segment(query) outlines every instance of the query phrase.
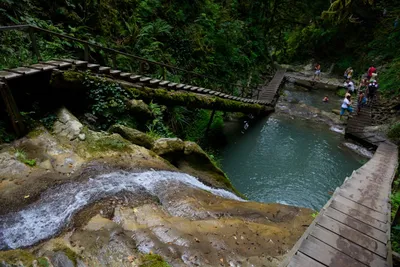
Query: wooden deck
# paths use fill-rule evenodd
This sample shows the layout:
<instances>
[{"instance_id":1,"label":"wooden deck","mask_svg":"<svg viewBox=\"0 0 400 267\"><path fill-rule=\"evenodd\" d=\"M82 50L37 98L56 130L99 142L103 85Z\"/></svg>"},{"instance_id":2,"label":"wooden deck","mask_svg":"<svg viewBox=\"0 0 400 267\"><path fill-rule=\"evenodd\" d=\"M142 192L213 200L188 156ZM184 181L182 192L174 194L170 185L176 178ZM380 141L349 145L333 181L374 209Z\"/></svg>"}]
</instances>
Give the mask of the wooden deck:
<instances>
[{"instance_id":1,"label":"wooden deck","mask_svg":"<svg viewBox=\"0 0 400 267\"><path fill-rule=\"evenodd\" d=\"M280 266L300 266L304 267L319 266L336 266L340 267L355 266L392 266L390 246L390 215L391 207L389 201L392 182L396 172L398 161L398 150L397 146L388 142L380 143L373 158L347 178L341 187L337 189L331 198L319 213L319 214L300 239L289 253L287 258Z\"/></svg>"},{"instance_id":2,"label":"wooden deck","mask_svg":"<svg viewBox=\"0 0 400 267\"><path fill-rule=\"evenodd\" d=\"M261 87L260 98L261 101L275 105L276 102L279 97L278 90L280 87L285 76L286 70L284 69L279 69L275 74L271 81L270 81L268 85L264 86Z\"/></svg>"},{"instance_id":3,"label":"wooden deck","mask_svg":"<svg viewBox=\"0 0 400 267\"><path fill-rule=\"evenodd\" d=\"M367 146L376 147L387 140L376 134L366 131L364 127L373 126L372 113L373 105L363 107L358 115L354 115L348 119L345 136L353 139ZM356 105L352 107L356 112Z\"/></svg>"},{"instance_id":4,"label":"wooden deck","mask_svg":"<svg viewBox=\"0 0 400 267\"><path fill-rule=\"evenodd\" d=\"M42 72L51 71L55 69L68 69L73 67L85 70L87 69L97 73L103 74L112 78L119 80L123 80L131 82L143 84L150 87L161 88L165 88L169 90L183 90L201 94L205 94L213 96L237 101L250 104L257 104L271 106L275 104L275 98L278 89L284 77L284 72L278 71L269 85L265 87L261 94L260 100L254 99L239 97L205 88L187 84L176 83L165 80L153 78L132 73L124 72L96 64L91 64L86 61L65 59L57 59L28 66L11 69L1 70L0 73L0 81L6 82L9 80Z\"/></svg>"}]
</instances>

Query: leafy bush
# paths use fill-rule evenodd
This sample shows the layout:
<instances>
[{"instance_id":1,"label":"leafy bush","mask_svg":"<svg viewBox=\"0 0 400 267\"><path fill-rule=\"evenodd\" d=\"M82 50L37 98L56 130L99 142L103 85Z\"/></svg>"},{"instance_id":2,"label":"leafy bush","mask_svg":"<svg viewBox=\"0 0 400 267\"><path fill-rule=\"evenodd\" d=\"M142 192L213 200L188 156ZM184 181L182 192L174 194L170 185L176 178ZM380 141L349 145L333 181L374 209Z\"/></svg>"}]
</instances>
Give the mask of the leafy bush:
<instances>
[{"instance_id":1,"label":"leafy bush","mask_svg":"<svg viewBox=\"0 0 400 267\"><path fill-rule=\"evenodd\" d=\"M108 129L112 125L118 122L121 117L126 116L126 101L130 97L129 93L118 84L107 81L103 78L91 78L88 74L85 77L84 85L89 88L88 97L91 101L90 108L90 112L94 115L99 118L100 128L104 130Z\"/></svg>"},{"instance_id":2,"label":"leafy bush","mask_svg":"<svg viewBox=\"0 0 400 267\"><path fill-rule=\"evenodd\" d=\"M393 141L398 142L400 141L400 122L398 122L394 124L390 127L388 134L388 137L393 140Z\"/></svg>"},{"instance_id":3,"label":"leafy bush","mask_svg":"<svg viewBox=\"0 0 400 267\"><path fill-rule=\"evenodd\" d=\"M147 133L155 139L163 137L174 137L174 135L170 130L164 123L164 115L165 107L163 107L155 103L151 102L149 105L150 110L151 110L154 115L155 118L153 120L151 124L147 125L148 130Z\"/></svg>"}]
</instances>

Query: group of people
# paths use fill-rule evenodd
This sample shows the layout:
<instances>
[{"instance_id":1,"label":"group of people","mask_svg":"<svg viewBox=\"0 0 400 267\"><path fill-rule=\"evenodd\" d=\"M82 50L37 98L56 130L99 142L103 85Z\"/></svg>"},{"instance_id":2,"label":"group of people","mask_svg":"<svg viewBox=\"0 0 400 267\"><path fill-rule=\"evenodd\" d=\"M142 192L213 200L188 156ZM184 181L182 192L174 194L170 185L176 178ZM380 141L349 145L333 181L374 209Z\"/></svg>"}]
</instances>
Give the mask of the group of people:
<instances>
[{"instance_id":1,"label":"group of people","mask_svg":"<svg viewBox=\"0 0 400 267\"><path fill-rule=\"evenodd\" d=\"M367 75L362 77L357 90L355 88L353 80L352 82L353 70L351 67L346 70L344 74L345 81L344 86L347 90L347 92L341 106L340 119L344 115L346 111L351 114L353 113L352 104L352 95L358 93L357 100L357 115L360 111L362 107L363 108L367 103L371 103L374 99L377 91L379 87L377 80L377 69L372 65L368 70Z\"/></svg>"}]
</instances>

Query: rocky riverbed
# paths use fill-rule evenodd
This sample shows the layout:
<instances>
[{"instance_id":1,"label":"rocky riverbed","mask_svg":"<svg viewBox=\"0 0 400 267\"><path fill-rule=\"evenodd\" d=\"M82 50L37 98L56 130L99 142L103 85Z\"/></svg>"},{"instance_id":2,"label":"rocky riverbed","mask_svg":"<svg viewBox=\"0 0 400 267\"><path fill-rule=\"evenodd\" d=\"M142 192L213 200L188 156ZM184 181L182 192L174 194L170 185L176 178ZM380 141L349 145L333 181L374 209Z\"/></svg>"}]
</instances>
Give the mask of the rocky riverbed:
<instances>
[{"instance_id":1,"label":"rocky riverbed","mask_svg":"<svg viewBox=\"0 0 400 267\"><path fill-rule=\"evenodd\" d=\"M117 124L107 132L95 132L85 128L67 109L60 109L53 133L43 128L38 128L25 137L9 145L4 145L0 152L0 248L0 266L167 266L167 263L173 266L277 266L301 235L312 220L311 210L278 204L266 204L244 201L225 175L210 159L198 145L178 139L154 139L136 130Z\"/></svg>"}]
</instances>

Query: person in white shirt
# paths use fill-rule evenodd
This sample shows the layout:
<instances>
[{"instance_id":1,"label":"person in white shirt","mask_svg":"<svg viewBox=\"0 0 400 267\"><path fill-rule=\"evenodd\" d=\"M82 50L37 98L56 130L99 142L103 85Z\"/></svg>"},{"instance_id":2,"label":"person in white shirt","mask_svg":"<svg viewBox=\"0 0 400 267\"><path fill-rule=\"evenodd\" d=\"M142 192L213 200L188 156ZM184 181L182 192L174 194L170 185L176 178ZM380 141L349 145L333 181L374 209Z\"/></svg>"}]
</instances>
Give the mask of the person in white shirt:
<instances>
[{"instance_id":1,"label":"person in white shirt","mask_svg":"<svg viewBox=\"0 0 400 267\"><path fill-rule=\"evenodd\" d=\"M354 93L355 89L355 88L354 84L352 80L348 79L344 84L344 85L347 89L351 91L351 93Z\"/></svg>"},{"instance_id":2,"label":"person in white shirt","mask_svg":"<svg viewBox=\"0 0 400 267\"><path fill-rule=\"evenodd\" d=\"M351 96L349 95L347 95L345 99L344 99L341 107L340 118L341 119L344 114L346 110L350 113L354 112L353 111L353 110L351 106Z\"/></svg>"}]
</instances>

